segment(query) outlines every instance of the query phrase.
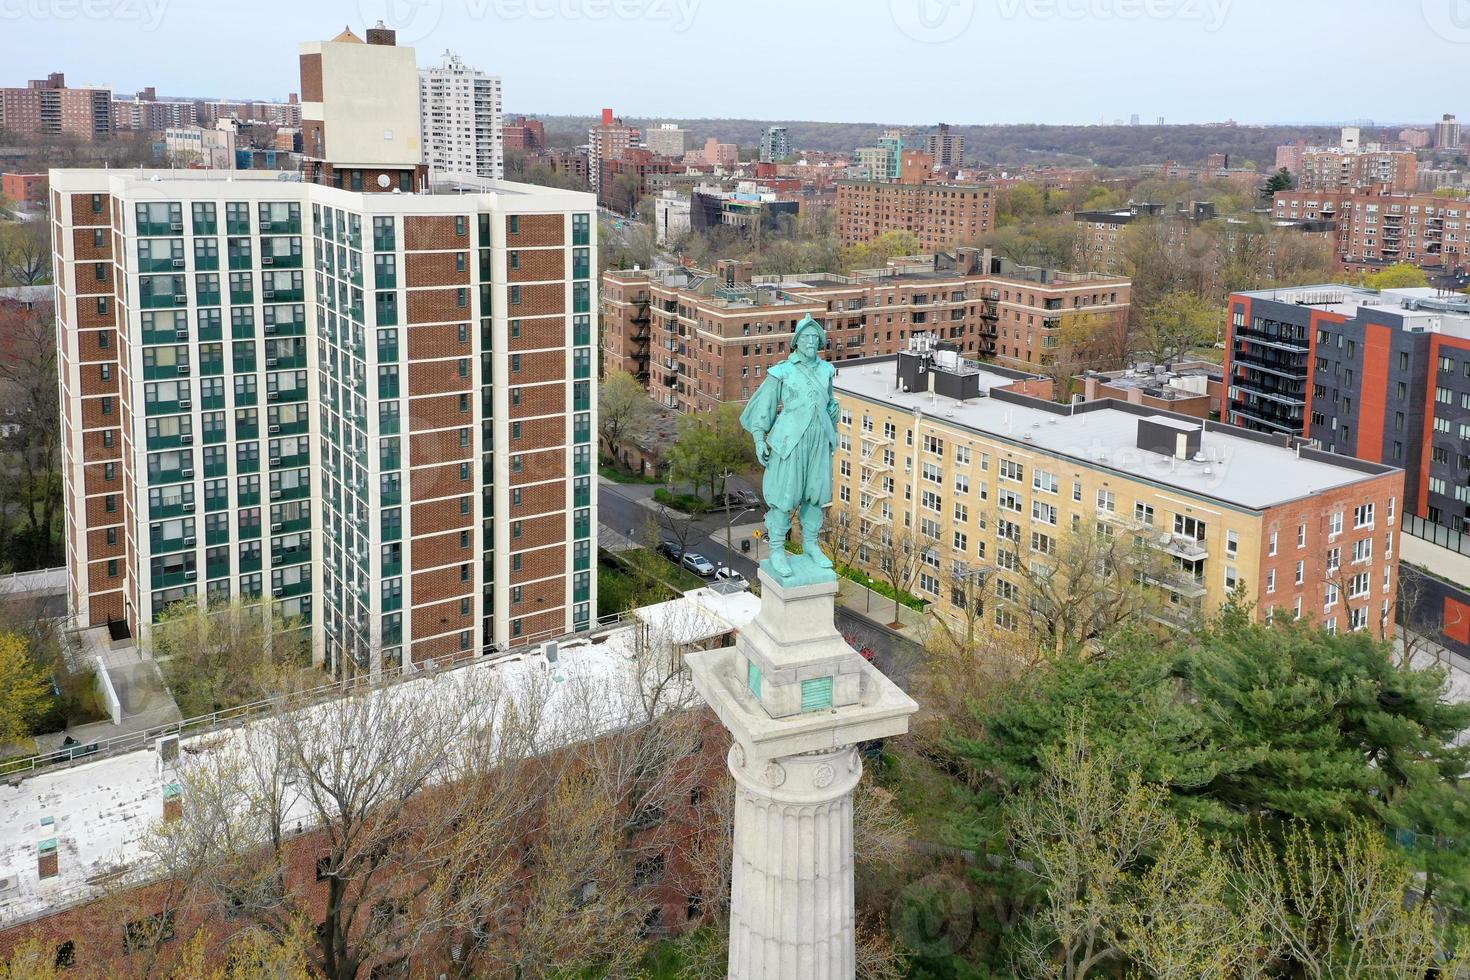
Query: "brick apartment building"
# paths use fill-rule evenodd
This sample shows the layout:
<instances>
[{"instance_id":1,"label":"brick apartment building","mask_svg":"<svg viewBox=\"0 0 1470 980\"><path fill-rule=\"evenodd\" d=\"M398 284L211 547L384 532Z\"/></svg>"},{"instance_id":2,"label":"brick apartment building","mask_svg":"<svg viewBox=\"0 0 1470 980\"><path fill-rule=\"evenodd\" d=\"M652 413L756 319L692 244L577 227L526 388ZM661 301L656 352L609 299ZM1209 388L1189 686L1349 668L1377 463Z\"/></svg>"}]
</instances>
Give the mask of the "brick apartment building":
<instances>
[{"instance_id":1,"label":"brick apartment building","mask_svg":"<svg viewBox=\"0 0 1470 980\"><path fill-rule=\"evenodd\" d=\"M845 245L867 242L888 232L903 231L912 233L925 251L936 251L973 243L994 228L995 189L989 185L965 185L934 183L897 183L884 180L842 180L836 184L835 221L836 233ZM916 170L925 170L921 157L913 157Z\"/></svg>"},{"instance_id":2,"label":"brick apartment building","mask_svg":"<svg viewBox=\"0 0 1470 980\"><path fill-rule=\"evenodd\" d=\"M504 149L514 149L526 151L542 150L545 146L544 124L540 120L518 114L506 121L503 127Z\"/></svg>"},{"instance_id":3,"label":"brick apartment building","mask_svg":"<svg viewBox=\"0 0 1470 980\"><path fill-rule=\"evenodd\" d=\"M858 562L878 577L883 541L893 528L907 529L920 541L922 563L913 591L941 614L961 617L976 594L971 581L983 584L983 614L1004 630L1023 628L1021 567L1055 559L1062 536L1074 532L1132 536L1155 556L1145 580L1158 591L1157 621L1172 627L1192 628L1214 613L1238 587L1260 617L1291 616L1314 619L1331 630L1366 630L1378 636L1391 635L1398 576L1395 541L1404 498L1403 473L1394 466L1346 458L1270 436L1111 399L1067 406L1017 390L1014 377L952 356L946 358L921 343L895 357L863 360L839 370L834 383L842 409L834 476L834 520L858 523Z\"/></svg>"},{"instance_id":4,"label":"brick apartment building","mask_svg":"<svg viewBox=\"0 0 1470 980\"><path fill-rule=\"evenodd\" d=\"M1337 261L1346 271L1370 271L1381 266L1404 262L1431 269L1464 267L1470 260L1470 202L1427 194L1393 193L1381 188L1317 193L1300 189L1276 192L1273 199L1273 217L1279 220L1315 220L1333 223L1332 240Z\"/></svg>"},{"instance_id":5,"label":"brick apartment building","mask_svg":"<svg viewBox=\"0 0 1470 980\"><path fill-rule=\"evenodd\" d=\"M14 202L25 204L35 203L44 204L47 198L46 187L46 173L14 173L8 172L0 175L0 195Z\"/></svg>"},{"instance_id":6,"label":"brick apartment building","mask_svg":"<svg viewBox=\"0 0 1470 980\"><path fill-rule=\"evenodd\" d=\"M1303 151L1298 169L1293 171L1299 191L1349 191L1383 185L1392 193L1412 193L1417 187L1417 155L1411 151L1366 149L1358 152L1345 152L1339 149L1324 149Z\"/></svg>"},{"instance_id":7,"label":"brick apartment building","mask_svg":"<svg viewBox=\"0 0 1470 980\"><path fill-rule=\"evenodd\" d=\"M643 381L659 404L681 411L710 411L722 402L748 399L771 366L787 358L794 325L810 314L827 327L830 359L837 361L887 354L903 349L912 335L934 333L966 353L1014 369L1043 371L1058 363L1107 368L1121 366L1131 287L1128 280L1021 267L970 248L917 259L874 272L842 276L820 273L754 278L736 263L723 263L713 274L688 268L666 273L608 270L602 278L603 370L627 370ZM1072 351L1064 340L1070 320L1094 317L1088 328L1097 342L1087 350Z\"/></svg>"},{"instance_id":8,"label":"brick apartment building","mask_svg":"<svg viewBox=\"0 0 1470 980\"><path fill-rule=\"evenodd\" d=\"M1226 365L1230 421L1261 431L1302 434L1332 452L1405 469L1405 513L1456 532L1470 531L1470 315L1470 298L1429 289L1373 290L1328 284L1287 290L1232 294Z\"/></svg>"},{"instance_id":9,"label":"brick apartment building","mask_svg":"<svg viewBox=\"0 0 1470 980\"><path fill-rule=\"evenodd\" d=\"M29 81L26 87L0 88L0 127L26 138L52 138L71 135L87 141L113 134L111 90L102 88L69 88L62 73L52 73L45 79Z\"/></svg>"},{"instance_id":10,"label":"brick apartment building","mask_svg":"<svg viewBox=\"0 0 1470 980\"><path fill-rule=\"evenodd\" d=\"M603 108L599 125L589 128L588 139L589 182L594 193L602 196L603 190L602 161L619 156L625 151L638 145L641 131L634 127L625 126L620 119L614 116L612 108Z\"/></svg>"},{"instance_id":11,"label":"brick apartment building","mask_svg":"<svg viewBox=\"0 0 1470 980\"><path fill-rule=\"evenodd\" d=\"M382 147L384 131L417 133L416 62L384 31L370 31L367 45L354 39L301 45L303 88L312 142L344 156L311 161L312 183L268 172L53 171L51 175L71 611L84 626L112 625L138 636L172 602L268 595L310 627L320 659L331 669L370 668L490 651L585 628L595 607L591 544L596 520L592 490L594 202L588 194L478 180L433 193L413 191L422 172L416 139L395 158ZM333 92L372 93L341 107Z\"/></svg>"}]
</instances>

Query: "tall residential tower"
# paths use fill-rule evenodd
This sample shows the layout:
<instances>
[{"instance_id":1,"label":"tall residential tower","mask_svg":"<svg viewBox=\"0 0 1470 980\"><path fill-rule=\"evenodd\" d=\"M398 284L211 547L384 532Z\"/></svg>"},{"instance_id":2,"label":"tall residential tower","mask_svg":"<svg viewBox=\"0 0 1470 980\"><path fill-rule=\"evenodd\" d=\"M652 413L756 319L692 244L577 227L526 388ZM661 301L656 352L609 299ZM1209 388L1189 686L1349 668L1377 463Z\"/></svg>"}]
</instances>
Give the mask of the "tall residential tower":
<instances>
[{"instance_id":1,"label":"tall residential tower","mask_svg":"<svg viewBox=\"0 0 1470 980\"><path fill-rule=\"evenodd\" d=\"M461 173L496 179L504 177L504 141L500 78L468 67L456 54L445 50L441 65L419 70L420 108L424 158L432 174Z\"/></svg>"},{"instance_id":2,"label":"tall residential tower","mask_svg":"<svg viewBox=\"0 0 1470 980\"><path fill-rule=\"evenodd\" d=\"M416 93L389 35L374 44L345 40L302 46L304 109L317 128L317 144L365 155L310 160L307 174L53 170L51 176L71 610L84 625L124 624L136 637L172 602L269 595L312 630L318 655L332 670L373 669L484 653L585 628L594 609L592 461L595 228L590 195L472 178L432 187L424 180L415 139L395 154L365 152L386 123L371 120L372 134L352 131L352 108L334 105L332 70L339 48L356 47L349 63L365 89L350 98L393 106Z\"/></svg>"}]
</instances>

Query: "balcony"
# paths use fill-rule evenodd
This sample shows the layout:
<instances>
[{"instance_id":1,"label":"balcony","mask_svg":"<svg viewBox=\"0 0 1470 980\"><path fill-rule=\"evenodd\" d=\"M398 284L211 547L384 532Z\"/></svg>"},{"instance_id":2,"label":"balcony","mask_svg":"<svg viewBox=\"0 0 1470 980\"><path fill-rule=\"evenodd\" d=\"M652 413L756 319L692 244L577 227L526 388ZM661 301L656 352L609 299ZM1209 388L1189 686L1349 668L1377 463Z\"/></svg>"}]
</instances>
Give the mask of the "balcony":
<instances>
[{"instance_id":1,"label":"balcony","mask_svg":"<svg viewBox=\"0 0 1470 980\"><path fill-rule=\"evenodd\" d=\"M1204 542L1188 536L1169 532L1165 532L1157 538L1155 544L1162 551L1173 556L1192 561L1203 560L1209 558L1208 549Z\"/></svg>"}]
</instances>

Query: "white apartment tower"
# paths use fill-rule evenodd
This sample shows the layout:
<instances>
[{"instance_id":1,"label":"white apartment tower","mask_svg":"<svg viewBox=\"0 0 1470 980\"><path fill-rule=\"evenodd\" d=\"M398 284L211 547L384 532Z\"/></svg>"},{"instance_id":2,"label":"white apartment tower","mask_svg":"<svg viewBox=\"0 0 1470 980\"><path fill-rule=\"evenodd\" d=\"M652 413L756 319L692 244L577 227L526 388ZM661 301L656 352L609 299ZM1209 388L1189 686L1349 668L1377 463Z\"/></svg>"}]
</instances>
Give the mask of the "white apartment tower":
<instances>
[{"instance_id":1,"label":"white apartment tower","mask_svg":"<svg viewBox=\"0 0 1470 980\"><path fill-rule=\"evenodd\" d=\"M440 65L419 70L420 110L424 160L432 174L462 173L497 179L504 176L504 155L501 80L465 65L458 55L446 50Z\"/></svg>"}]
</instances>

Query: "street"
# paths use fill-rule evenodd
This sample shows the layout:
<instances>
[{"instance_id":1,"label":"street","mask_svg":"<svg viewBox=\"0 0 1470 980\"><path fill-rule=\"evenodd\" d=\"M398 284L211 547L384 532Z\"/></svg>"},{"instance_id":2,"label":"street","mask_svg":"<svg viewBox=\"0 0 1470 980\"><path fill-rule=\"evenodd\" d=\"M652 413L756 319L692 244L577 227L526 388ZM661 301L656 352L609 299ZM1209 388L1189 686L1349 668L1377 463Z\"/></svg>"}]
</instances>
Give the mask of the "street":
<instances>
[{"instance_id":1,"label":"street","mask_svg":"<svg viewBox=\"0 0 1470 980\"><path fill-rule=\"evenodd\" d=\"M922 647L912 640L895 634L876 620L839 604L836 610L837 626L851 641L874 650L874 665L907 690L912 673L922 656ZM765 556L766 543L752 540L750 554L741 553L740 536L734 536L730 550L725 545L727 523L733 516L737 526L759 523L764 517L763 508L737 517L736 513L714 512L703 515L693 521L688 540L688 549L702 554L717 566L729 565L754 583L757 577L756 551ZM638 502L651 497L656 486L644 484L619 484L599 478L599 514L601 523L642 543L645 524L658 513ZM729 490L758 489L735 477L729 483ZM667 531L660 528L661 537L669 537Z\"/></svg>"}]
</instances>

